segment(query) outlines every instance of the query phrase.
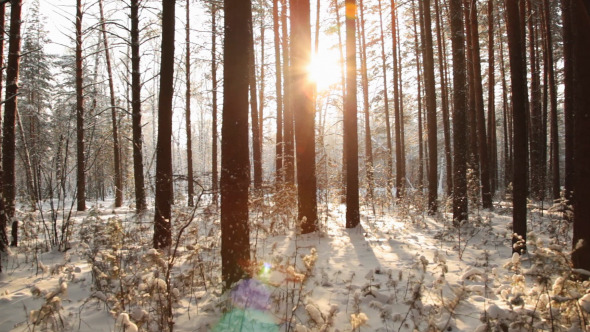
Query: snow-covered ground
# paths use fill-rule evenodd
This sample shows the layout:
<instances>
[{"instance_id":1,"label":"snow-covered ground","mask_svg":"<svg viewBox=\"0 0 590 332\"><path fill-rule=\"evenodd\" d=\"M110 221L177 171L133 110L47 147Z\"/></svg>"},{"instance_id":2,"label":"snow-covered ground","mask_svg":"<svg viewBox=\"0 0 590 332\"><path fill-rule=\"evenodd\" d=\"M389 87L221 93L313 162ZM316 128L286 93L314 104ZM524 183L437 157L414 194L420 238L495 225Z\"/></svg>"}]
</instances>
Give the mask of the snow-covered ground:
<instances>
[{"instance_id":1,"label":"snow-covered ground","mask_svg":"<svg viewBox=\"0 0 590 332\"><path fill-rule=\"evenodd\" d=\"M521 331L589 331L590 283L573 280L569 263L570 225L561 219L561 213L544 211L532 205L529 214L528 254L511 256L511 210L498 204L494 211L480 211L470 216L470 223L454 228L447 213L430 218L408 203L386 208L369 209L362 212L362 226L345 230L345 206L334 204L321 209L321 232L304 235L295 233L292 219L280 218L269 202L257 202L252 210L251 245L253 261L246 263L252 277L235 286L231 292L222 293L219 250L219 222L213 207L200 207L189 225L193 210L177 209L175 225L187 224L173 259L151 248L152 215L136 216L130 208L113 209L108 201L83 213L74 213L69 230L69 250L47 249L50 231L32 214L23 214L21 245L2 257L4 272L0 278L0 331L64 330L71 331L159 331L172 326L175 331Z\"/></svg>"}]
</instances>

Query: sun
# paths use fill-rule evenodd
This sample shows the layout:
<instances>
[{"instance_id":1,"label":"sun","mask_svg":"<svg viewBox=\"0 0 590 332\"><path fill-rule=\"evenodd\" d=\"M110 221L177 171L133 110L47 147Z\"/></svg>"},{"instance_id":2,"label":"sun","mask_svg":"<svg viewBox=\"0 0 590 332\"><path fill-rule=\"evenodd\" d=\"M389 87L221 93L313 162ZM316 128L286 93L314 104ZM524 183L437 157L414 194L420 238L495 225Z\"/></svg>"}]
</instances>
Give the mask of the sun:
<instances>
[{"instance_id":1,"label":"sun","mask_svg":"<svg viewBox=\"0 0 590 332\"><path fill-rule=\"evenodd\" d=\"M337 52L330 50L326 50L320 49L317 54L312 54L311 62L308 68L309 77L312 82L316 83L318 92L329 90L331 88L336 84L341 83L341 71L340 58Z\"/></svg>"}]
</instances>

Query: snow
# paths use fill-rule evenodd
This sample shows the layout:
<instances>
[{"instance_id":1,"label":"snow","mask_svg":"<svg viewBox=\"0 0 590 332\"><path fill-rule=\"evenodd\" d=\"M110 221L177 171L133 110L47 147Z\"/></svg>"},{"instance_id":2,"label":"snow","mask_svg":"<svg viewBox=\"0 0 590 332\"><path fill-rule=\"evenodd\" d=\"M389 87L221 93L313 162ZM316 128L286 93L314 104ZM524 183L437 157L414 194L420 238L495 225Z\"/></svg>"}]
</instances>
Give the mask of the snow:
<instances>
[{"instance_id":1,"label":"snow","mask_svg":"<svg viewBox=\"0 0 590 332\"><path fill-rule=\"evenodd\" d=\"M43 235L35 239L23 237L21 245L2 258L4 273L0 275L0 331L56 330L75 331L159 331L169 323L162 320L168 301L172 303L174 331L231 331L238 321L243 331L484 331L491 327L507 327L511 331L551 330L553 324L563 330L582 328L590 313L590 283L573 280L567 258L568 237L551 234L543 224L556 222L557 214L535 212L529 227L535 237L525 255L512 256L510 210L500 208L470 218L485 221L454 228L447 213L431 217L411 208L381 207L374 216L372 210L362 211L362 224L355 229L345 229L345 206L329 205L322 212L320 232L300 235L270 213L253 215L251 250L254 259L245 266L251 277L236 285L231 292L222 292L219 250L219 219L207 206L183 236L168 280L166 272L169 262L167 254L151 248L151 215L136 216L130 208L104 208L75 215L70 247L68 251L42 249Z\"/></svg>"}]
</instances>

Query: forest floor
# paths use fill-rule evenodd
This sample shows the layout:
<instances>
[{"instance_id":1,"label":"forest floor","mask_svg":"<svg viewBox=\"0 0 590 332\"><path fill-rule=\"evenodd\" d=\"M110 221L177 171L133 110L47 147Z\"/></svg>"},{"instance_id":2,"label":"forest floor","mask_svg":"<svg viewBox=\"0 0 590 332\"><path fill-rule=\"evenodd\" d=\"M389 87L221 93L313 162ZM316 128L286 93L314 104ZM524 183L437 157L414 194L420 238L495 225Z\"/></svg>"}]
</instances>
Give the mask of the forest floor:
<instances>
[{"instance_id":1,"label":"forest floor","mask_svg":"<svg viewBox=\"0 0 590 332\"><path fill-rule=\"evenodd\" d=\"M62 242L60 222L54 232L39 220L39 213L21 213L21 245L2 257L4 272L0 276L0 331L64 330L69 331L160 331L172 326L175 331L569 331L589 331L590 283L573 280L569 260L571 226L557 212L530 205L527 246L528 252L521 257L511 255L511 208L505 204L497 204L493 211L481 210L471 215L469 223L453 227L448 213L430 217L421 211L420 204L400 203L395 207L363 210L361 227L345 229L345 205L329 204L320 209L321 231L305 235L297 234L288 218L280 218L267 203L255 202L251 217L251 247L253 260L246 267L252 276L234 287L232 291L223 293L220 279L219 222L212 206L176 210L176 225L187 225L181 236L174 235L174 254L166 255L151 249L152 215L136 216L130 207L113 209L110 201L98 203L86 213L74 213L63 234L70 239Z\"/></svg>"}]
</instances>

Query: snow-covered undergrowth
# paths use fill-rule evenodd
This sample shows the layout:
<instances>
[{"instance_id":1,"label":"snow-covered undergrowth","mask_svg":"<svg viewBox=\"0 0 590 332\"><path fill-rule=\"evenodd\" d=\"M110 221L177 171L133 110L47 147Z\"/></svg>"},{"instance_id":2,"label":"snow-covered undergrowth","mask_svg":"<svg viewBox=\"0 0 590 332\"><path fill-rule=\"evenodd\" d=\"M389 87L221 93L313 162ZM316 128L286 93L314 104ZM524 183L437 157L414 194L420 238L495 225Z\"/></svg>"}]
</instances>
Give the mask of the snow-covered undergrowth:
<instances>
[{"instance_id":1,"label":"snow-covered undergrowth","mask_svg":"<svg viewBox=\"0 0 590 332\"><path fill-rule=\"evenodd\" d=\"M38 331L49 330L84 331L314 331L590 331L590 284L576 279L583 271L572 271L570 264L570 225L563 219L558 207L543 211L537 206L530 205L527 254L511 256L511 209L499 203L494 211L480 211L470 217L470 221L453 227L449 214L442 213L432 217L422 212L424 205L422 197L414 197L391 207L381 203L362 211L362 226L345 230L345 205L333 204L320 206L321 232L304 235L298 234L289 201L284 199L276 204L271 196L254 200L251 205L251 261L244 264L251 277L236 284L231 291L223 292L220 277L220 227L215 206L203 204L195 210L180 207L175 210L173 245L169 253L152 250L152 214L136 215L129 208L111 209L105 201L84 213L78 213L65 231L71 232L66 252L48 246L43 227L35 213L22 213L21 244L3 257L4 272L0 280L0 331Z\"/></svg>"}]
</instances>

